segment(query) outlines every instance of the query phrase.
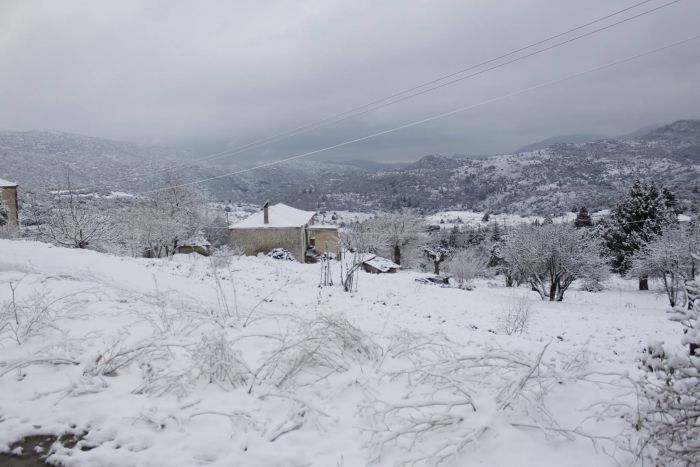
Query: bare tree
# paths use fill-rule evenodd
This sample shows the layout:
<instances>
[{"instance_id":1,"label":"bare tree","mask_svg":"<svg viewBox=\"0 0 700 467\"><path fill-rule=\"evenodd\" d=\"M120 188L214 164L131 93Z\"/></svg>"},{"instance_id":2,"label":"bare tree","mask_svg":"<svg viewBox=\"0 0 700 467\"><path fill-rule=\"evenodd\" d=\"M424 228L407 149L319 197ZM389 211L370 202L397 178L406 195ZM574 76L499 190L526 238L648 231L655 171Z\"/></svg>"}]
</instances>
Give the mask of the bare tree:
<instances>
[{"instance_id":1,"label":"bare tree","mask_svg":"<svg viewBox=\"0 0 700 467\"><path fill-rule=\"evenodd\" d=\"M700 237L697 232L698 229L672 225L664 228L659 236L653 238L643 246L633 262L630 273L640 277L651 277L660 278L671 306L685 306L687 299L685 291L685 282L694 280L697 273L696 260L692 253L700 253Z\"/></svg>"},{"instance_id":2,"label":"bare tree","mask_svg":"<svg viewBox=\"0 0 700 467\"><path fill-rule=\"evenodd\" d=\"M421 238L424 231L425 231L423 218L409 210L403 210L398 212L383 214L368 222L369 228L381 233L386 246L391 250L392 260L397 264L401 265L402 255L402 250L406 247L417 243Z\"/></svg>"},{"instance_id":3,"label":"bare tree","mask_svg":"<svg viewBox=\"0 0 700 467\"><path fill-rule=\"evenodd\" d=\"M540 226L523 226L509 234L502 251L503 257L515 274L523 278L540 296L542 300L562 301L566 291L575 279L603 278L606 273L606 266L600 255L600 246L597 240L581 229L577 229L567 224L548 224Z\"/></svg>"},{"instance_id":4,"label":"bare tree","mask_svg":"<svg viewBox=\"0 0 700 467\"><path fill-rule=\"evenodd\" d=\"M364 222L356 222L348 224L341 232L341 241L344 247L351 252L366 253L378 253L387 243L387 233L377 228L376 224L372 219Z\"/></svg>"},{"instance_id":5,"label":"bare tree","mask_svg":"<svg viewBox=\"0 0 700 467\"><path fill-rule=\"evenodd\" d=\"M37 207L40 203L33 202L34 221L40 238L61 246L84 249L102 242L111 241L118 237L117 227L109 215L98 207L94 194L80 193L73 189L68 177L67 182L67 189L51 193L46 210L42 211Z\"/></svg>"},{"instance_id":6,"label":"bare tree","mask_svg":"<svg viewBox=\"0 0 700 467\"><path fill-rule=\"evenodd\" d=\"M169 256L175 253L178 247L184 242L197 234L204 225L202 218L205 202L202 194L173 180L167 188L153 192L150 196L139 199L137 206L129 212L129 241L134 242L150 256L158 257Z\"/></svg>"},{"instance_id":7,"label":"bare tree","mask_svg":"<svg viewBox=\"0 0 700 467\"><path fill-rule=\"evenodd\" d=\"M433 274L439 275L441 266L443 262L449 258L449 250L445 247L438 245L431 245L424 248L424 253L427 259L432 262L433 270Z\"/></svg>"}]
</instances>

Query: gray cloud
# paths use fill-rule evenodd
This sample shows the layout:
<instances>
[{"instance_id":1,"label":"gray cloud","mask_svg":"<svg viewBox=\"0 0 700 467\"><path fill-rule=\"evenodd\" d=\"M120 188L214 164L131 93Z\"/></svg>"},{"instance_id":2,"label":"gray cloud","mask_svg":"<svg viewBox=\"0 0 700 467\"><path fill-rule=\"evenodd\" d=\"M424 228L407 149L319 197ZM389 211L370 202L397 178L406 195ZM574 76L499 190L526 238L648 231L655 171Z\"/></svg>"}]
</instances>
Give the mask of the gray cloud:
<instances>
[{"instance_id":1,"label":"gray cloud","mask_svg":"<svg viewBox=\"0 0 700 467\"><path fill-rule=\"evenodd\" d=\"M393 0L229 2L143 1L6 1L0 1L0 129L52 129L145 143L189 147L200 153L231 147L320 119L476 63L633 4L634 0L546 1L542 0L462 1ZM574 133L621 134L649 124L699 116L700 41L630 63L485 106L438 121L325 154L324 158L343 159L352 158L411 160L430 153L501 153L549 136ZM245 154L244 159L278 158L332 144L550 80L692 36L700 23L700 3L687 0L597 35L373 113Z\"/></svg>"}]
</instances>

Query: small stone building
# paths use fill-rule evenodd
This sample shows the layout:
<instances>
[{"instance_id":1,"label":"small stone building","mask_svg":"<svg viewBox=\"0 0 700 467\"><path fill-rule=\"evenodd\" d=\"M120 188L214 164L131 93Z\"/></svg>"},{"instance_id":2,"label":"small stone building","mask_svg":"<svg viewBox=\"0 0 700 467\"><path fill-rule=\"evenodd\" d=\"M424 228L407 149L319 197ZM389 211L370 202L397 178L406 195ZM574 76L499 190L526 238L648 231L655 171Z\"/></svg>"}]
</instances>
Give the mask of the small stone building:
<instances>
[{"instance_id":1,"label":"small stone building","mask_svg":"<svg viewBox=\"0 0 700 467\"><path fill-rule=\"evenodd\" d=\"M203 256L211 256L211 243L202 235L199 236L196 236L185 241L176 248L176 253L181 254L188 254L197 253Z\"/></svg>"},{"instance_id":2,"label":"small stone building","mask_svg":"<svg viewBox=\"0 0 700 467\"><path fill-rule=\"evenodd\" d=\"M384 273L396 273L401 266L386 258L370 254L366 254L362 259L362 267L365 272L377 274Z\"/></svg>"},{"instance_id":3,"label":"small stone building","mask_svg":"<svg viewBox=\"0 0 700 467\"><path fill-rule=\"evenodd\" d=\"M262 253L267 253L276 248L283 248L291 252L295 259L301 262L326 252L332 253L339 257L339 250L338 231L336 226L314 226L314 220L315 212L300 210L281 203L270 206L266 203L262 210L235 224L230 227L231 242L233 246L242 250L244 254L252 256Z\"/></svg>"},{"instance_id":4,"label":"small stone building","mask_svg":"<svg viewBox=\"0 0 700 467\"><path fill-rule=\"evenodd\" d=\"M3 216L8 218L4 221L0 219L0 224L6 224L11 227L18 228L19 226L18 210L17 191L18 184L1 179L0 180L0 199L6 208L6 212Z\"/></svg>"}]
</instances>

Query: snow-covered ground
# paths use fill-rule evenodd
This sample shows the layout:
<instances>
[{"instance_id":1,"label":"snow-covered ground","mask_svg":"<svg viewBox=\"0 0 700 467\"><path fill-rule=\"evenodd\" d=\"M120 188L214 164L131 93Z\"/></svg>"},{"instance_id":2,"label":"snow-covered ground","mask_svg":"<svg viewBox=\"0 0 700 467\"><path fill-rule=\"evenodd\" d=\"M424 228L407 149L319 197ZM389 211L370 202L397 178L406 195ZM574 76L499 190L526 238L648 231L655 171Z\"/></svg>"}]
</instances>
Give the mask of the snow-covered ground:
<instances>
[{"instance_id":1,"label":"snow-covered ground","mask_svg":"<svg viewBox=\"0 0 700 467\"><path fill-rule=\"evenodd\" d=\"M677 343L679 327L665 318L666 300L653 292L636 292L634 283L613 279L602 293L569 290L563 303L542 302L526 288L505 288L499 280L482 280L470 291L417 283L420 274L410 271L381 275L360 273L357 292L346 293L339 285L339 263L331 264L334 286L319 288L323 265L306 265L267 258L176 256L172 261L123 258L20 241L0 240L0 349L0 452L31 433L82 433L84 439L73 449L55 446L51 461L80 466L388 466L416 461L425 466L442 459L444 465L592 466L634 462L632 455L614 446L636 441L628 419L636 400L626 376L636 377L638 353L650 339ZM524 333L505 333L507 310L530 309ZM15 308L11 301L11 283L15 290Z\"/></svg>"}]
</instances>

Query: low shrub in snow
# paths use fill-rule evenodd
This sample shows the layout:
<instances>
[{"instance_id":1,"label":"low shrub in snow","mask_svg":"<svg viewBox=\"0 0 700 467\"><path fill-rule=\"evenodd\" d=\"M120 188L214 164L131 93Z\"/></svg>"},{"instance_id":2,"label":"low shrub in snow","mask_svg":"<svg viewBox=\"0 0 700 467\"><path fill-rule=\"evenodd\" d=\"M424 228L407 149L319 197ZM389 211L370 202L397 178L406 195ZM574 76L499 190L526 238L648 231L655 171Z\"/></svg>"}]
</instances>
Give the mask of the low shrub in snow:
<instances>
[{"instance_id":1,"label":"low shrub in snow","mask_svg":"<svg viewBox=\"0 0 700 467\"><path fill-rule=\"evenodd\" d=\"M287 250L283 248L276 248L267 253L268 257L279 260L295 261L295 257Z\"/></svg>"},{"instance_id":2,"label":"low shrub in snow","mask_svg":"<svg viewBox=\"0 0 700 467\"><path fill-rule=\"evenodd\" d=\"M641 383L643 402L638 428L642 431L646 443L655 450L650 454L659 465L676 465L681 466L700 465L700 319L700 284L692 281L688 286L688 293L693 299L688 308L675 307L671 312L671 319L682 324L684 328L684 334L681 342L688 347L689 352L682 354L673 354L668 352L661 343L650 343L642 359L642 366L647 372Z\"/></svg>"},{"instance_id":3,"label":"low shrub in snow","mask_svg":"<svg viewBox=\"0 0 700 467\"><path fill-rule=\"evenodd\" d=\"M475 248L471 248L458 251L449 257L446 269L452 276L459 287L466 289L471 289L472 282L477 278L485 276L488 270L488 256L483 252Z\"/></svg>"},{"instance_id":4,"label":"low shrub in snow","mask_svg":"<svg viewBox=\"0 0 700 467\"><path fill-rule=\"evenodd\" d=\"M510 302L500 317L499 323L503 332L508 335L517 334L522 334L527 329L531 311L530 305L524 297L518 300Z\"/></svg>"}]
</instances>

